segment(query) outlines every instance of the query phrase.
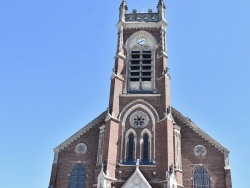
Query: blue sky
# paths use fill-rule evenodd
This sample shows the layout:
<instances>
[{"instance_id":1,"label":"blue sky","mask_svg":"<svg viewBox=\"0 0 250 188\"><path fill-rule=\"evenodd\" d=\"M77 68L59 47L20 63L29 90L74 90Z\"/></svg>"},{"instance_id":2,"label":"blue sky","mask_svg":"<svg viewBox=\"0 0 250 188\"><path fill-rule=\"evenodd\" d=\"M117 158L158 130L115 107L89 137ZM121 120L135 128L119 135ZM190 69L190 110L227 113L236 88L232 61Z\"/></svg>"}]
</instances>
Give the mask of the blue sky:
<instances>
[{"instance_id":1,"label":"blue sky","mask_svg":"<svg viewBox=\"0 0 250 188\"><path fill-rule=\"evenodd\" d=\"M77 131L107 108L108 103L111 71L113 66L116 49L117 33L115 25L118 20L118 12L121 1L47 0L0 0L0 153L0 186L6 188L43 188L48 186L53 156L53 148ZM207 1L193 0L186 1L176 0L165 1L167 8L167 19L169 23L167 31L167 40L171 78L171 85L172 105L231 151L230 159L232 174L233 187L249 187L247 182L250 178L248 161L250 153L249 147L250 103L250 20L250 0L211 0ZM152 8L155 12L158 0L127 0L130 12L134 8L140 12Z\"/></svg>"}]
</instances>

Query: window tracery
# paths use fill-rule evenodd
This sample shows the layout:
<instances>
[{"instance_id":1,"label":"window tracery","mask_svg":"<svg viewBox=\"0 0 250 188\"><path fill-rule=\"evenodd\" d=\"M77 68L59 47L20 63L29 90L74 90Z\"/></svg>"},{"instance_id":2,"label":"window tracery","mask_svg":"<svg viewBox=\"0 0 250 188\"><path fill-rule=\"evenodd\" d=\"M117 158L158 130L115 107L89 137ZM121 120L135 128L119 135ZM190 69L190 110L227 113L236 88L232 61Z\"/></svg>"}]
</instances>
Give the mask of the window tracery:
<instances>
[{"instance_id":1,"label":"window tracery","mask_svg":"<svg viewBox=\"0 0 250 188\"><path fill-rule=\"evenodd\" d=\"M76 164L73 169L70 175L70 181L69 188L85 188L86 176L86 171L83 165L81 164Z\"/></svg>"},{"instance_id":2,"label":"window tracery","mask_svg":"<svg viewBox=\"0 0 250 188\"><path fill-rule=\"evenodd\" d=\"M124 162L124 163L131 164L135 163L136 150L136 146L137 138L136 133L133 129L129 129L126 134L125 139L126 137L125 145Z\"/></svg>"},{"instance_id":3,"label":"window tracery","mask_svg":"<svg viewBox=\"0 0 250 188\"><path fill-rule=\"evenodd\" d=\"M208 171L202 166L200 166L196 168L194 172L194 183L193 188L211 188L210 179L210 177Z\"/></svg>"},{"instance_id":4,"label":"window tracery","mask_svg":"<svg viewBox=\"0 0 250 188\"><path fill-rule=\"evenodd\" d=\"M141 133L141 138L140 153L140 157L142 164L150 164L152 163L152 159L151 155L152 151L151 152L152 142L152 136L151 132L147 129L144 129Z\"/></svg>"},{"instance_id":5,"label":"window tracery","mask_svg":"<svg viewBox=\"0 0 250 188\"><path fill-rule=\"evenodd\" d=\"M121 139L120 164L129 165L134 165L136 160L139 159L141 165L151 165L155 164L155 127L156 119L158 119L158 115L155 116L151 109L143 104L136 104L129 108L125 107L126 110L122 110L121 117L122 126ZM132 143L132 138L128 139L131 132L134 136L133 153L133 159L134 161L130 163L128 162L129 142ZM134 126L134 118L133 114L138 115L138 118L136 115L136 123L140 122L140 126ZM140 102L145 102L144 100ZM131 156L129 159L131 160ZM129 145L132 146L132 144Z\"/></svg>"}]
</instances>

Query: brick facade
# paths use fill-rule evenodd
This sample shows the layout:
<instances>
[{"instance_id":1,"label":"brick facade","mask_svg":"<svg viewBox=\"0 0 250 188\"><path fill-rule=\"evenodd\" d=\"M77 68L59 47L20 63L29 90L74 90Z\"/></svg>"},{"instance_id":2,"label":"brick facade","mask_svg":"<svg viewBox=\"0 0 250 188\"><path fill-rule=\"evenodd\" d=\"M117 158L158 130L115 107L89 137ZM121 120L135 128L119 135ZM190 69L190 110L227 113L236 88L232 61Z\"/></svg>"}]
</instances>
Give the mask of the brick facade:
<instances>
[{"instance_id":1,"label":"brick facade","mask_svg":"<svg viewBox=\"0 0 250 188\"><path fill-rule=\"evenodd\" d=\"M163 1L159 0L158 7L158 13L126 13L127 9L126 1L122 1L120 8L120 19L117 25L119 38L118 45L111 82L109 106L108 110L103 113L64 142L54 149L55 153L55 158L53 163L49 188L69 188L76 187L78 180L72 179L76 164L80 164L86 173L85 188L100 187L126 188L131 187L151 187L155 188L178 187L193 188L196 168L201 166L209 176L210 188L231 188L231 175L228 160L228 150L222 146L179 112L171 107L170 92L170 79L167 62L168 58L165 46L165 36L167 24L165 20L165 6ZM145 69L151 77L148 81L143 81L143 66L149 66L144 64L143 55L136 62L142 62L141 68L137 70L140 81L136 82L129 78L133 74L131 55L133 49L137 49L137 53L143 53L145 49L150 49L150 70ZM145 44L141 45L137 39L146 40ZM138 90L133 90L134 86L140 86ZM151 21L140 21L142 19ZM84 146L78 148L79 144Z\"/></svg>"}]
</instances>

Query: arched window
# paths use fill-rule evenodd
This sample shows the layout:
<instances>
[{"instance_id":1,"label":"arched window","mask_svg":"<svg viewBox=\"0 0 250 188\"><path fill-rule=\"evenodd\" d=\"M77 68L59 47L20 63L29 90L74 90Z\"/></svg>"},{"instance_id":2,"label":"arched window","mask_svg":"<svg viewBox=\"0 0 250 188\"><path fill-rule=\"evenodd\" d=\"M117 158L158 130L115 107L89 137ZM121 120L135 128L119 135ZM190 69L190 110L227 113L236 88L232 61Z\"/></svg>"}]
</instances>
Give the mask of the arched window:
<instances>
[{"instance_id":1,"label":"arched window","mask_svg":"<svg viewBox=\"0 0 250 188\"><path fill-rule=\"evenodd\" d=\"M140 92L138 93L145 92L152 92L152 81L153 77L152 58L152 52L150 48L148 47L143 47L145 48L140 48L132 49L130 57L129 72L130 93L131 92Z\"/></svg>"},{"instance_id":2,"label":"arched window","mask_svg":"<svg viewBox=\"0 0 250 188\"><path fill-rule=\"evenodd\" d=\"M210 181L210 177L207 170L204 167L200 166L196 168L194 172L194 186L192 187L197 188L211 188Z\"/></svg>"},{"instance_id":3,"label":"arched window","mask_svg":"<svg viewBox=\"0 0 250 188\"><path fill-rule=\"evenodd\" d=\"M151 65L152 67L151 60L151 51L148 47L148 49L138 50L133 50L131 53L130 73L130 81L134 82L137 81L151 81L152 74Z\"/></svg>"},{"instance_id":4,"label":"arched window","mask_svg":"<svg viewBox=\"0 0 250 188\"><path fill-rule=\"evenodd\" d=\"M70 184L69 188L85 188L86 186L85 187L86 177L86 171L83 165L79 164L76 164L73 169L70 176Z\"/></svg>"},{"instance_id":5,"label":"arched window","mask_svg":"<svg viewBox=\"0 0 250 188\"><path fill-rule=\"evenodd\" d=\"M134 134L132 133L130 133L128 139L129 137L128 152L128 160L129 162L133 162L134 160Z\"/></svg>"},{"instance_id":6,"label":"arched window","mask_svg":"<svg viewBox=\"0 0 250 188\"><path fill-rule=\"evenodd\" d=\"M142 161L144 162L148 162L149 160L149 147L148 143L149 141L149 137L147 133L146 132L143 136L143 156Z\"/></svg>"}]
</instances>

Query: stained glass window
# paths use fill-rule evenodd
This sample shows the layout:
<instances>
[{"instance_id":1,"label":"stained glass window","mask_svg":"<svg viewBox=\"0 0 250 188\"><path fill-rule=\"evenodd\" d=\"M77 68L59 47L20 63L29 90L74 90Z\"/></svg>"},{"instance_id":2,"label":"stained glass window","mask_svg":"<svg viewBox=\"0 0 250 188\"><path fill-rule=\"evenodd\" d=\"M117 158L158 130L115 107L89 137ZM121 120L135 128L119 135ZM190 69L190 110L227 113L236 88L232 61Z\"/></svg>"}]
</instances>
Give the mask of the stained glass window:
<instances>
[{"instance_id":1,"label":"stained glass window","mask_svg":"<svg viewBox=\"0 0 250 188\"><path fill-rule=\"evenodd\" d=\"M143 137L143 161L145 162L149 161L149 153L148 155L149 151L148 144L149 138L148 134L144 134Z\"/></svg>"},{"instance_id":2,"label":"stained glass window","mask_svg":"<svg viewBox=\"0 0 250 188\"><path fill-rule=\"evenodd\" d=\"M86 171L83 165L79 164L76 164L73 169L70 176L70 184L69 188L85 188L86 176Z\"/></svg>"},{"instance_id":3,"label":"stained glass window","mask_svg":"<svg viewBox=\"0 0 250 188\"><path fill-rule=\"evenodd\" d=\"M211 188L210 181L210 177L207 170L204 167L200 166L196 168L194 174L194 188Z\"/></svg>"},{"instance_id":4,"label":"stained glass window","mask_svg":"<svg viewBox=\"0 0 250 188\"><path fill-rule=\"evenodd\" d=\"M134 136L131 132L129 136L128 152L128 161L133 161L134 159L133 154L134 156Z\"/></svg>"}]
</instances>

